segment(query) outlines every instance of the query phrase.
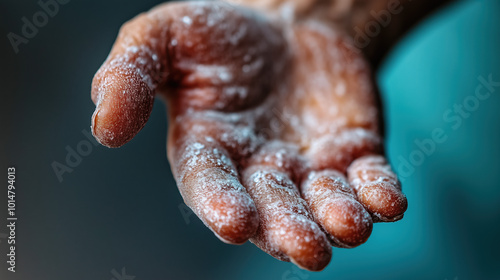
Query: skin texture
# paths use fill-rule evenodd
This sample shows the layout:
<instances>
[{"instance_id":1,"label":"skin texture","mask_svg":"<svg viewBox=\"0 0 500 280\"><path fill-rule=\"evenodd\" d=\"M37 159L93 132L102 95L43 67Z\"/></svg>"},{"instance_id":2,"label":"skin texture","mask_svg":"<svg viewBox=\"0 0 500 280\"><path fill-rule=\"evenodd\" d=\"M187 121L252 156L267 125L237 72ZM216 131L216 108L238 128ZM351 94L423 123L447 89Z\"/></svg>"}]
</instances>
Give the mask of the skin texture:
<instances>
[{"instance_id":1,"label":"skin texture","mask_svg":"<svg viewBox=\"0 0 500 280\"><path fill-rule=\"evenodd\" d=\"M349 248L358 246L367 240L373 228L373 222L400 220L408 206L398 180L383 156L379 105L369 67L344 30L333 24L312 18L284 20L273 14L219 2L189 2L164 4L124 24L109 56L96 74L92 84L92 100L97 104L92 120L92 131L97 140L108 147L118 147L129 141L142 129L150 115L156 92L167 102L169 116L168 157L183 200L222 241L233 244L241 244L248 240L279 260L290 261L305 269L316 271L323 269L331 259L331 245Z\"/></svg>"}]
</instances>

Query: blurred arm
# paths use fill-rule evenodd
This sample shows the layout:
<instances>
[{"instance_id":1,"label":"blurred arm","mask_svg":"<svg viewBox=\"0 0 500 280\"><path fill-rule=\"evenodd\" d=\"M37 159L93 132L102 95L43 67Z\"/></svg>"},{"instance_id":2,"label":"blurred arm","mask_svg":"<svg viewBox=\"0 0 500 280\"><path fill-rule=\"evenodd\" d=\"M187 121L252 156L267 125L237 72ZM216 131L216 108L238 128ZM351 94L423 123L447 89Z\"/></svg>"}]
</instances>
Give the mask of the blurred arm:
<instances>
[{"instance_id":1,"label":"blurred arm","mask_svg":"<svg viewBox=\"0 0 500 280\"><path fill-rule=\"evenodd\" d=\"M355 42L356 47L362 51L371 63L373 68L377 68L379 64L395 43L410 29L422 19L451 0L324 0L228 0L228 1L253 7L269 13L279 13L284 17L293 21L318 20L342 27L351 35Z\"/></svg>"},{"instance_id":2,"label":"blurred arm","mask_svg":"<svg viewBox=\"0 0 500 280\"><path fill-rule=\"evenodd\" d=\"M450 0L389 0L363 1L357 0L354 6L348 22L348 27L347 31L352 35L355 40L357 47L361 49L374 68L377 68L384 57L404 34L424 18L439 8L452 1ZM367 40L362 42L363 38Z\"/></svg>"}]
</instances>

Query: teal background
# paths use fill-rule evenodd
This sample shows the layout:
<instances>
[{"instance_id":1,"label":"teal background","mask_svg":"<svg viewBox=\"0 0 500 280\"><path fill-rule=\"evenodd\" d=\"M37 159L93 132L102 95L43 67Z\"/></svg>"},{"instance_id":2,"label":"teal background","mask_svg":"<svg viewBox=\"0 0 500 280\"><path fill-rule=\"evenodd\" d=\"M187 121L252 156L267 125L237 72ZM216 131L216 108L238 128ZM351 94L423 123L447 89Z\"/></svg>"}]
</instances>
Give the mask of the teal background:
<instances>
[{"instance_id":1,"label":"teal background","mask_svg":"<svg viewBox=\"0 0 500 280\"><path fill-rule=\"evenodd\" d=\"M65 174L63 182L58 182L50 164L55 161L64 162L68 146L75 148L85 137L80 131L87 129L94 106L90 100L90 83L93 75L107 55L121 23L155 5L158 1L73 1L61 7L58 14L15 55L5 36L1 40L0 82L2 86L1 117L1 171L13 164L17 168L18 204L18 271L15 275L6 271L6 242L0 238L0 279L76 279L113 279L112 270L120 272L122 267L137 280L154 279L271 279L295 280L326 279L500 279L500 242L496 239L500 234L500 86L455 130L442 114L474 93L480 76L500 82L500 2L495 0L483 1L458 1L433 14L409 33L389 55L377 75L382 92L387 124L387 149L390 160L396 168L418 148L414 141L430 137L435 128L442 128L448 137L406 178L403 187L409 201L409 207L404 219L396 223L375 225L370 241L355 249L335 249L331 264L322 272L312 273L298 270L291 264L277 261L249 244L234 246L223 244L192 215L186 222L179 208L182 200L175 186L165 154L166 116L162 102L156 102L150 121L135 139L119 150L96 146L71 173ZM40 9L35 1L6 0L0 3L0 34L19 33L22 16L30 16ZM0 233L4 233L6 193L0 189Z\"/></svg>"}]
</instances>

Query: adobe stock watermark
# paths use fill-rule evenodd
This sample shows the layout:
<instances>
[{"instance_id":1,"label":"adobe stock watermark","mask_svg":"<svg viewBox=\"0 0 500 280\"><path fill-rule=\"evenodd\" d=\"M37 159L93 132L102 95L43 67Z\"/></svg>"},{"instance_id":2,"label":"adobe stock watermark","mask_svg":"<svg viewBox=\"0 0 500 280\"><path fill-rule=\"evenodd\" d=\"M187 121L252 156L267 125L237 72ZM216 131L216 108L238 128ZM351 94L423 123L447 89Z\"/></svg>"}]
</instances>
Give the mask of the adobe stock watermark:
<instances>
[{"instance_id":1,"label":"adobe stock watermark","mask_svg":"<svg viewBox=\"0 0 500 280\"><path fill-rule=\"evenodd\" d=\"M187 226L188 225L189 225L191 221L190 222L190 217L195 214L194 213L185 203L180 203L178 206L178 208Z\"/></svg>"},{"instance_id":2,"label":"adobe stock watermark","mask_svg":"<svg viewBox=\"0 0 500 280\"><path fill-rule=\"evenodd\" d=\"M392 20L393 16L398 14L402 12L404 8L399 0L392 0L387 3L386 8L377 12L373 10L370 11L370 14L373 18L365 24L364 29L362 29L356 26L354 29L355 33L353 38L354 44L357 48L356 50L358 53L362 49L369 45L372 39L378 36L382 30L388 26ZM411 2L413 0L407 0Z\"/></svg>"},{"instance_id":3,"label":"adobe stock watermark","mask_svg":"<svg viewBox=\"0 0 500 280\"><path fill-rule=\"evenodd\" d=\"M292 265L291 269L290 269L286 271L282 274L281 280L305 280L309 278L310 276L307 272L303 270L298 268L296 265Z\"/></svg>"},{"instance_id":4,"label":"adobe stock watermark","mask_svg":"<svg viewBox=\"0 0 500 280\"><path fill-rule=\"evenodd\" d=\"M270 127L265 127L258 130L256 133L257 136L270 139L284 130L287 124L291 124L293 120L291 116L280 110L276 108L271 109L273 116L270 121L269 126Z\"/></svg>"},{"instance_id":5,"label":"adobe stock watermark","mask_svg":"<svg viewBox=\"0 0 500 280\"><path fill-rule=\"evenodd\" d=\"M74 147L74 148L68 145L64 148L67 152L65 157L65 161L62 163L54 160L51 164L53 170L59 182L62 183L63 181L63 175L66 173L72 173L76 167L78 167L86 156L90 155L92 151L94 146L99 146L99 144L92 135L90 131L85 129L80 132L84 135L85 139L80 140Z\"/></svg>"},{"instance_id":6,"label":"adobe stock watermark","mask_svg":"<svg viewBox=\"0 0 500 280\"><path fill-rule=\"evenodd\" d=\"M38 33L40 28L42 28L48 24L50 18L55 17L58 13L60 9L60 5L64 5L70 2L70 0L40 0L37 2L41 9L36 12L32 15L30 19L26 17L22 17L21 21L23 24L21 28L21 32L19 34L12 32L7 33L7 37L15 53L18 54L19 52L19 46L22 44L28 44L30 39L33 39Z\"/></svg>"},{"instance_id":7,"label":"adobe stock watermark","mask_svg":"<svg viewBox=\"0 0 500 280\"><path fill-rule=\"evenodd\" d=\"M8 236L8 234L2 233L0 233L0 245L2 243L2 239L6 239Z\"/></svg>"},{"instance_id":8,"label":"adobe stock watermark","mask_svg":"<svg viewBox=\"0 0 500 280\"><path fill-rule=\"evenodd\" d=\"M114 269L111 270L111 274L113 275L113 279L112 277L111 280L134 280L136 276L131 275L127 275L125 266L121 269L121 273L120 273Z\"/></svg>"},{"instance_id":9,"label":"adobe stock watermark","mask_svg":"<svg viewBox=\"0 0 500 280\"><path fill-rule=\"evenodd\" d=\"M458 130L463 124L465 120L471 117L472 113L479 109L481 102L487 101L500 85L500 81L494 81L491 73L486 80L482 75L477 78L479 82L475 89L474 93L465 97L460 103L455 103L451 108L444 111L442 117L444 122L451 127L452 132ZM429 138L421 139L415 139L414 143L416 148L410 152L407 158L399 155L397 159L397 173L402 183L415 172L416 167L421 166L430 156L436 152L438 145L447 141L449 137L446 131L446 127L437 127L432 130Z\"/></svg>"}]
</instances>

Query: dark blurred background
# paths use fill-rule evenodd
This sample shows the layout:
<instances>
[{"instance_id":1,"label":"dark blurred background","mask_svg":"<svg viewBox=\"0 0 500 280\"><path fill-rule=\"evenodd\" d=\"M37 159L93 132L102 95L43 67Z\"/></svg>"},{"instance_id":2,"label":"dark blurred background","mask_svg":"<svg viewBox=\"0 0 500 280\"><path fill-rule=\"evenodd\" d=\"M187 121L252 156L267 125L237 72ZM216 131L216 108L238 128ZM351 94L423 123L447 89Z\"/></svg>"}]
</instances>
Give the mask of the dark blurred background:
<instances>
[{"instance_id":1,"label":"dark blurred background","mask_svg":"<svg viewBox=\"0 0 500 280\"><path fill-rule=\"evenodd\" d=\"M282 279L286 280L331 279L500 279L500 243L496 238L500 233L500 86L489 88L490 95L482 100L473 98L482 78L500 82L500 1L457 1L430 16L407 35L386 59L377 76L382 90L388 128L387 149L391 162L403 177L409 208L402 221L389 224L376 224L370 241L356 249L335 249L331 264L322 272L312 273L298 270L291 264L277 261L251 245L235 246L223 244L193 215L186 211L176 187L165 155L166 113L162 102L157 102L147 125L135 139L120 149L110 149L92 145L85 134L90 131L90 119L94 106L90 99L91 79L107 55L122 23L157 4L158 0L126 1L72 0L59 7L59 11L15 52L7 36L11 32L22 35L23 17L30 19L41 9L37 1L0 0L0 17L1 153L1 176L5 176L0 193L0 279L47 280L74 279L135 280L158 279ZM16 167L17 234L16 273L7 272L6 216L7 212L7 166ZM61 182L53 170L54 161L66 165L68 151L79 149L88 154L79 161L73 158L72 172L63 173ZM425 152L416 144L431 136L435 128L444 130L446 140ZM464 105L466 115L455 113L453 104Z\"/></svg>"}]
</instances>

